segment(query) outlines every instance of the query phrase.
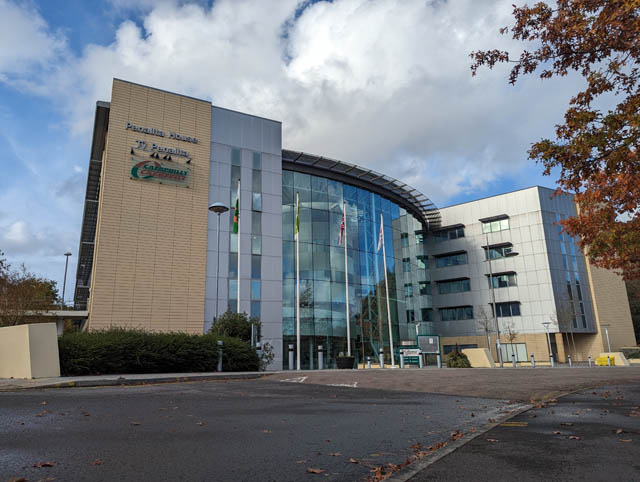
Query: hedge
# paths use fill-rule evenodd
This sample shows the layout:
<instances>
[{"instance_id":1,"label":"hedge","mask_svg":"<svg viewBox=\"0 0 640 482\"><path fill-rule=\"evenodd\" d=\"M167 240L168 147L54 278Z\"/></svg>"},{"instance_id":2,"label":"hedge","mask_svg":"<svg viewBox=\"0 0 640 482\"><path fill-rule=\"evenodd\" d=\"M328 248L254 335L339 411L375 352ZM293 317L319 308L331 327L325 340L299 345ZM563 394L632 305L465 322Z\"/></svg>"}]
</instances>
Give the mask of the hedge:
<instances>
[{"instance_id":1,"label":"hedge","mask_svg":"<svg viewBox=\"0 0 640 482\"><path fill-rule=\"evenodd\" d=\"M108 330L65 334L59 338L60 367L62 375L95 375L106 374L211 372L216 370L218 358L217 340L224 341L223 360L223 371L257 371L259 366L258 356L248 343L236 338L218 337L209 334L203 335L192 335L181 333L152 333L139 330L113 328Z\"/></svg>"}]
</instances>

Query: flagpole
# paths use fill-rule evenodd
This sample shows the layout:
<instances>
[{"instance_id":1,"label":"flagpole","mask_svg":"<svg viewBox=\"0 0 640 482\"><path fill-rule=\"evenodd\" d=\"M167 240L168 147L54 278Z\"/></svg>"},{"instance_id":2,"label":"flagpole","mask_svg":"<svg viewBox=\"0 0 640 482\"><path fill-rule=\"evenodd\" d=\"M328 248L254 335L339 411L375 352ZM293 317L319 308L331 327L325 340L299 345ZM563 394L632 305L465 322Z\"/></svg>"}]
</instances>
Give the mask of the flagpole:
<instances>
[{"instance_id":1,"label":"flagpole","mask_svg":"<svg viewBox=\"0 0 640 482\"><path fill-rule=\"evenodd\" d=\"M240 285L241 281L240 274L240 261L241 257L240 248L240 211L240 180L238 179L237 195L238 205L237 222L238 226L237 239L237 297L237 313L240 314Z\"/></svg>"},{"instance_id":2,"label":"flagpole","mask_svg":"<svg viewBox=\"0 0 640 482\"><path fill-rule=\"evenodd\" d=\"M383 262L384 269L385 283L387 310L388 323L389 333L390 351L391 357L391 366L395 367L394 353L393 340L391 320L390 307L389 297L388 280L387 271L386 256L386 252L384 238L384 233L382 235ZM383 217L382 212L380 216L381 222L381 232L383 233Z\"/></svg>"},{"instance_id":3,"label":"flagpole","mask_svg":"<svg viewBox=\"0 0 640 482\"><path fill-rule=\"evenodd\" d=\"M297 348L296 359L297 362L296 367L297 371L301 370L301 353L300 346L301 342L300 325L300 287L299 280L300 282L299 263L299 195L296 191L296 206L295 229L296 253L296 343Z\"/></svg>"},{"instance_id":4,"label":"flagpole","mask_svg":"<svg viewBox=\"0 0 640 482\"><path fill-rule=\"evenodd\" d=\"M343 201L343 210L344 232L344 237L343 241L344 245L345 276L345 285L346 307L346 316L347 338L347 356L351 356L351 341L350 323L349 300L348 268L347 243L347 231L346 208L346 201Z\"/></svg>"}]
</instances>

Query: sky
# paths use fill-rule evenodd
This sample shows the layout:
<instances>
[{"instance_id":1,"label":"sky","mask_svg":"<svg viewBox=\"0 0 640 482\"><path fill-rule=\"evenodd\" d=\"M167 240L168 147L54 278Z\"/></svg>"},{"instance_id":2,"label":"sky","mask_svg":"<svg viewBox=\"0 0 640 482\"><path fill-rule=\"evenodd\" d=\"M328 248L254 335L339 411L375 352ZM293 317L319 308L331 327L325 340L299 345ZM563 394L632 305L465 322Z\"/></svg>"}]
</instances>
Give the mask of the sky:
<instances>
[{"instance_id":1,"label":"sky","mask_svg":"<svg viewBox=\"0 0 640 482\"><path fill-rule=\"evenodd\" d=\"M0 249L14 266L24 263L30 271L57 281L61 293L65 251L71 251L66 299L72 298L96 100L109 100L113 77L212 101L215 105L283 121L283 147L339 159L388 174L418 189L440 207L535 185L555 187L554 177L542 177L542 167L528 159L527 148L540 138L552 136L581 80L573 76L543 81L536 76L524 77L514 86L508 84L508 65L471 76L469 52L497 47L518 55L524 46L498 33L500 27L512 24L512 0L358 0L312 1L288 0L139 0L69 1L0 0Z\"/></svg>"}]
</instances>

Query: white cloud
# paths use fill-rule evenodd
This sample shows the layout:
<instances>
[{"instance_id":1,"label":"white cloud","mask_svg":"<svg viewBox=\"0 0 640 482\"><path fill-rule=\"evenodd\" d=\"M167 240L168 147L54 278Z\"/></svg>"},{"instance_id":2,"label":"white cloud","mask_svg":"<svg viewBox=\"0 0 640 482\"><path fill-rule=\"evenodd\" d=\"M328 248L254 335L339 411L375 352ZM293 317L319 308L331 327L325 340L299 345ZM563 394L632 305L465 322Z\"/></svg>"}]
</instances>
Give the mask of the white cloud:
<instances>
[{"instance_id":1,"label":"white cloud","mask_svg":"<svg viewBox=\"0 0 640 482\"><path fill-rule=\"evenodd\" d=\"M61 50L64 42L48 28L37 14L23 9L18 19L33 18L25 28L43 48L37 56L31 49L25 55L50 74L41 80L26 69L20 77L16 62L0 51L0 76L11 73L11 82L53 100L63 111L74 132L85 134L91 129L95 100L110 98L111 78L117 77L210 100L219 105L284 121L284 147L335 157L384 172L407 181L441 204L459 192L479 190L506 172L515 173L526 164L526 148L560 118L572 81L540 83L536 78L526 79L515 88L506 84L506 68L470 77L470 51L490 47L519 49L498 33L498 28L511 22L511 1L343 0L310 4L296 0L272 2L244 0L216 0L212 6L168 1L131 4L142 13L142 27L128 20L119 24L112 44L104 46L88 44L79 57ZM127 8L121 0L111 0L116 7ZM17 12L22 9L0 0Z\"/></svg>"}]
</instances>

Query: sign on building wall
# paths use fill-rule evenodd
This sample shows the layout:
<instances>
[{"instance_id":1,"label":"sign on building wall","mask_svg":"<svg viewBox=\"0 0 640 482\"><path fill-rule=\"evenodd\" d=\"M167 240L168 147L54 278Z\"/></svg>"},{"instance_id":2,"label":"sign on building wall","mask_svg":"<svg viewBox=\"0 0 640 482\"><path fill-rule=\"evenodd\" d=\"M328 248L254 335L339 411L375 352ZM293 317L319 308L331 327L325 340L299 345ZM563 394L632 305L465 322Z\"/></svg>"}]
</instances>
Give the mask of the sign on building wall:
<instances>
[{"instance_id":1,"label":"sign on building wall","mask_svg":"<svg viewBox=\"0 0 640 482\"><path fill-rule=\"evenodd\" d=\"M185 165L162 159L153 159L155 158L143 159L135 156L131 156L131 166L130 177L131 179L148 181L185 187L189 187L191 179L191 169Z\"/></svg>"}]
</instances>

